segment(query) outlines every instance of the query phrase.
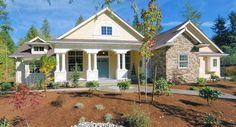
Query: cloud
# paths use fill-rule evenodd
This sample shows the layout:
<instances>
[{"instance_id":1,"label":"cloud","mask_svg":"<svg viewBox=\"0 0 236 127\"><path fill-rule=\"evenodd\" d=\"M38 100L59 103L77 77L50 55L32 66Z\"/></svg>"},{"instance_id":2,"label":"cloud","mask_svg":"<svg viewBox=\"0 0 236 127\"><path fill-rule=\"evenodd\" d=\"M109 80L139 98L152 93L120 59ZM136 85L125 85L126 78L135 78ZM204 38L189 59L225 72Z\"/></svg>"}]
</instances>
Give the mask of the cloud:
<instances>
[{"instance_id":1,"label":"cloud","mask_svg":"<svg viewBox=\"0 0 236 127\"><path fill-rule=\"evenodd\" d=\"M162 23L162 26L174 26L178 25L182 23L181 21L172 21L170 22Z\"/></svg>"},{"instance_id":2,"label":"cloud","mask_svg":"<svg viewBox=\"0 0 236 127\"><path fill-rule=\"evenodd\" d=\"M210 21L206 21L208 22L204 22L200 25L204 27L209 27L209 28L213 26L214 24L214 22Z\"/></svg>"}]
</instances>

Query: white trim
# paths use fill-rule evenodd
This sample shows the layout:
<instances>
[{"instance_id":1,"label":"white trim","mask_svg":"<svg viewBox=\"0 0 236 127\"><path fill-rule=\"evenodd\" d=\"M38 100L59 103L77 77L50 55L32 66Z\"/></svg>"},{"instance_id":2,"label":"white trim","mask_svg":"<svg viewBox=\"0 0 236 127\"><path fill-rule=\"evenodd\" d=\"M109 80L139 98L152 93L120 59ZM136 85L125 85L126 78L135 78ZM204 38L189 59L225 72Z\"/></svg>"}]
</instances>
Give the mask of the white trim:
<instances>
[{"instance_id":1,"label":"white trim","mask_svg":"<svg viewBox=\"0 0 236 127\"><path fill-rule=\"evenodd\" d=\"M45 43L46 43L46 41L42 39L38 36L34 38L27 42L33 42L38 39Z\"/></svg>"},{"instance_id":2,"label":"white trim","mask_svg":"<svg viewBox=\"0 0 236 127\"><path fill-rule=\"evenodd\" d=\"M182 30L177 34L173 37L166 42L168 43L173 43L171 42L175 39L184 32L185 32L185 29Z\"/></svg>"},{"instance_id":3,"label":"white trim","mask_svg":"<svg viewBox=\"0 0 236 127\"><path fill-rule=\"evenodd\" d=\"M187 32L195 39L201 44L203 44L203 42L198 39L193 33L186 28L186 32Z\"/></svg>"},{"instance_id":4,"label":"white trim","mask_svg":"<svg viewBox=\"0 0 236 127\"><path fill-rule=\"evenodd\" d=\"M178 56L178 69L185 69L189 68L189 53L179 53ZM187 63L188 61L187 66L188 67L180 67L180 56L182 55L187 55ZM185 62L186 62L186 61L185 60Z\"/></svg>"},{"instance_id":5,"label":"white trim","mask_svg":"<svg viewBox=\"0 0 236 127\"><path fill-rule=\"evenodd\" d=\"M129 28L137 34L142 38L144 38L144 36L142 35L127 23L117 15L110 9L108 8L109 7L105 8L96 14L92 16L88 19L80 24L73 28L69 31L59 37L58 39L62 39L70 34L76 30L89 22L95 18L99 15L105 12L105 11L109 11L110 12L123 23Z\"/></svg>"}]
</instances>

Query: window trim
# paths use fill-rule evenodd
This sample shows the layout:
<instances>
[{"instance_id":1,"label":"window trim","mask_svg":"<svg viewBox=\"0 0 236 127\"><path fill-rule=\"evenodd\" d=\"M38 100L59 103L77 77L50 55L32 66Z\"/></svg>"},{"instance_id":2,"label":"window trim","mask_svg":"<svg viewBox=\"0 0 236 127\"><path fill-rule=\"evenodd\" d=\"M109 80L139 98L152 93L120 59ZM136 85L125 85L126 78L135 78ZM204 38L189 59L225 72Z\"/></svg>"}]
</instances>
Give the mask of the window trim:
<instances>
[{"instance_id":1,"label":"window trim","mask_svg":"<svg viewBox=\"0 0 236 127\"><path fill-rule=\"evenodd\" d=\"M113 30L112 26L101 26L101 35L104 36L112 36L113 34ZM110 30L110 32L108 32L108 28L112 28ZM105 29L105 34L104 31L104 27ZM109 33L109 34L108 35L108 33Z\"/></svg>"},{"instance_id":2,"label":"window trim","mask_svg":"<svg viewBox=\"0 0 236 127\"><path fill-rule=\"evenodd\" d=\"M178 68L181 69L185 69L189 68L189 54L187 53L180 53L178 56ZM182 55L186 55L187 56L187 60L185 61L180 61L180 56ZM181 67L180 64L182 62L187 62L187 67Z\"/></svg>"},{"instance_id":3,"label":"window trim","mask_svg":"<svg viewBox=\"0 0 236 127\"><path fill-rule=\"evenodd\" d=\"M84 70L84 51L69 51L67 54L67 58L68 56L67 61L67 66L68 72L74 72L71 70L70 69L69 65L70 67L69 58L70 57L69 52L82 52L81 56L82 58L82 65L81 69L83 69L78 71L83 72ZM75 53L74 55L70 55L72 56L76 59L77 56L80 56Z\"/></svg>"},{"instance_id":4,"label":"window trim","mask_svg":"<svg viewBox=\"0 0 236 127\"><path fill-rule=\"evenodd\" d=\"M33 49L34 52L44 52L44 48L46 47L40 46L34 46ZM36 51L36 49L37 49L37 50ZM40 50L41 49L43 50Z\"/></svg>"}]
</instances>

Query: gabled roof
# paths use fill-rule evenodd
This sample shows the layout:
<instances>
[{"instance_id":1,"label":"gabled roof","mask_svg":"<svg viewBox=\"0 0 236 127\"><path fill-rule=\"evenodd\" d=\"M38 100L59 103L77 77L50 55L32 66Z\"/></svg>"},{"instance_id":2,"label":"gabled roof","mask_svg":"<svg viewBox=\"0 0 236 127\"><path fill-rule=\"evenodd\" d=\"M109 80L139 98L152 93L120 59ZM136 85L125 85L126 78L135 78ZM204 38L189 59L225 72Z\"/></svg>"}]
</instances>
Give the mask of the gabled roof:
<instances>
[{"instance_id":1,"label":"gabled roof","mask_svg":"<svg viewBox=\"0 0 236 127\"><path fill-rule=\"evenodd\" d=\"M47 42L38 36L34 38L27 42L31 43L33 42L40 42L45 43ZM38 41L38 40L39 40L40 41Z\"/></svg>"},{"instance_id":2,"label":"gabled roof","mask_svg":"<svg viewBox=\"0 0 236 127\"><path fill-rule=\"evenodd\" d=\"M170 45L172 45L172 40L173 40L177 37L184 32L186 32L192 37L200 43L204 43L200 41L200 39L195 36L192 32L188 30L187 25L191 25L194 29L195 30L204 38L208 41L208 43L214 47L215 49L221 53L224 53L219 47L215 45L215 43L210 40L202 31L198 28L189 20L190 21L187 21L169 30L162 33L155 37L154 38L154 39L156 42L154 46L154 49L158 49L158 48Z\"/></svg>"},{"instance_id":3,"label":"gabled roof","mask_svg":"<svg viewBox=\"0 0 236 127\"><path fill-rule=\"evenodd\" d=\"M143 38L145 37L141 34L131 26L125 21L121 18L109 8L107 8L109 7L105 8L99 12L83 22L70 30L66 33L62 35L58 38L56 39L62 39L64 38L75 31L83 26L89 22L97 18L97 16L98 16L106 12L107 11L109 11L112 15L113 16L119 20L123 23L130 29L135 33L142 38Z\"/></svg>"}]
</instances>

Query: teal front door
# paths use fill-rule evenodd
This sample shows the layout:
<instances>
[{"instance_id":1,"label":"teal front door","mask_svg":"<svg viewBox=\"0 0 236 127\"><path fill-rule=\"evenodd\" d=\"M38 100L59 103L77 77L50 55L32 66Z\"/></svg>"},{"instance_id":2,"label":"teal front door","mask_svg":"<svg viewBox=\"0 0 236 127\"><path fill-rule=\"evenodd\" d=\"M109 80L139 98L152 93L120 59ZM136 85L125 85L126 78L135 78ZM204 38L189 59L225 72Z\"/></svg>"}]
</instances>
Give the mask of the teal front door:
<instances>
[{"instance_id":1,"label":"teal front door","mask_svg":"<svg viewBox=\"0 0 236 127\"><path fill-rule=\"evenodd\" d=\"M97 60L98 68L99 78L109 78L109 62L108 58L98 58Z\"/></svg>"}]
</instances>

